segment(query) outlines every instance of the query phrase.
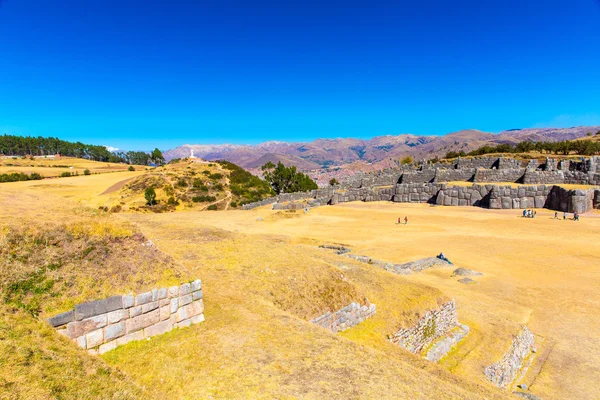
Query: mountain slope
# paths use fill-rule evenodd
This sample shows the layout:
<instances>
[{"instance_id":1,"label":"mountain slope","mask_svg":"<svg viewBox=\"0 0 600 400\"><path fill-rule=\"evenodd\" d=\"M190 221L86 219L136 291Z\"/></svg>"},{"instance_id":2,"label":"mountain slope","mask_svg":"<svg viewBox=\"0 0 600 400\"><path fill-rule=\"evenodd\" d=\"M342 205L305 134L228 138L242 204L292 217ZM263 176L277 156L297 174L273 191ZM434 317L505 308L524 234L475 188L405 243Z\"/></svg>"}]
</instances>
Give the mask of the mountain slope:
<instances>
[{"instance_id":1,"label":"mountain slope","mask_svg":"<svg viewBox=\"0 0 600 400\"><path fill-rule=\"evenodd\" d=\"M523 141L555 141L570 140L583 137L589 132L597 132L600 127L575 127L562 129L546 128L536 128L505 131L498 134L488 133L472 129L452 133L442 136L417 136L408 134L380 136L367 140L349 138L327 139L320 139L310 142L286 142L272 141L254 145L193 145L188 144L163 152L166 160L188 157L193 149L195 156L210 160L224 159L246 168L259 168L263 161L281 161L287 165L294 165L303 170L317 169L321 167L340 166L359 162L375 163L392 158L397 159L409 155L417 159L442 156L449 151L470 151L487 144L512 143Z\"/></svg>"}]
</instances>

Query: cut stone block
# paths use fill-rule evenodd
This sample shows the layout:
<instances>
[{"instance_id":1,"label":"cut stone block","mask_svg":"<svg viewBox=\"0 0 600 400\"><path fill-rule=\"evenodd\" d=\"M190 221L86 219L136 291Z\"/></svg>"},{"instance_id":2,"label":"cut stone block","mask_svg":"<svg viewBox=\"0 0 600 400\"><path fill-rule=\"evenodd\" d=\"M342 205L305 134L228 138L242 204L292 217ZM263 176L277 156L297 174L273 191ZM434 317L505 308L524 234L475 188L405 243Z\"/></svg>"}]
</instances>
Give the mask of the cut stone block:
<instances>
[{"instance_id":1,"label":"cut stone block","mask_svg":"<svg viewBox=\"0 0 600 400\"><path fill-rule=\"evenodd\" d=\"M169 318L171 314L169 305L165 306L160 308L160 320L163 321L169 319Z\"/></svg>"},{"instance_id":2,"label":"cut stone block","mask_svg":"<svg viewBox=\"0 0 600 400\"><path fill-rule=\"evenodd\" d=\"M166 299L168 295L168 291L167 288L161 288L159 289L158 290L158 298L159 300L164 299Z\"/></svg>"},{"instance_id":3,"label":"cut stone block","mask_svg":"<svg viewBox=\"0 0 600 400\"><path fill-rule=\"evenodd\" d=\"M107 299L102 299L104 300L99 300L82 303L75 306L75 320L78 321L101 314L105 314L107 311Z\"/></svg>"},{"instance_id":4,"label":"cut stone block","mask_svg":"<svg viewBox=\"0 0 600 400\"><path fill-rule=\"evenodd\" d=\"M202 299L203 295L202 290L199 290L192 293L192 300L195 301L201 299Z\"/></svg>"},{"instance_id":5,"label":"cut stone block","mask_svg":"<svg viewBox=\"0 0 600 400\"><path fill-rule=\"evenodd\" d=\"M122 304L125 309L132 307L135 303L135 298L132 294L122 295Z\"/></svg>"},{"instance_id":6,"label":"cut stone block","mask_svg":"<svg viewBox=\"0 0 600 400\"><path fill-rule=\"evenodd\" d=\"M113 341L100 345L99 349L98 350L98 354L103 354L107 352L116 348L117 347L117 343L116 340L113 340Z\"/></svg>"},{"instance_id":7,"label":"cut stone block","mask_svg":"<svg viewBox=\"0 0 600 400\"><path fill-rule=\"evenodd\" d=\"M100 345L104 342L103 331L103 329L99 329L97 330L96 330L86 334L86 344L88 349L90 349L96 347Z\"/></svg>"},{"instance_id":8,"label":"cut stone block","mask_svg":"<svg viewBox=\"0 0 600 400\"><path fill-rule=\"evenodd\" d=\"M181 296L179 299L179 307L181 307L191 303L192 301L192 295L190 294L186 294L188 295Z\"/></svg>"},{"instance_id":9,"label":"cut stone block","mask_svg":"<svg viewBox=\"0 0 600 400\"><path fill-rule=\"evenodd\" d=\"M193 281L191 284L191 289L193 292L196 291L200 290L202 287L202 283L200 279Z\"/></svg>"},{"instance_id":10,"label":"cut stone block","mask_svg":"<svg viewBox=\"0 0 600 400\"><path fill-rule=\"evenodd\" d=\"M186 284L182 284L179 289L179 293L180 297L191 293L191 287L190 283L184 283Z\"/></svg>"},{"instance_id":11,"label":"cut stone block","mask_svg":"<svg viewBox=\"0 0 600 400\"><path fill-rule=\"evenodd\" d=\"M132 307L128 310L129 312L129 317L132 318L142 314L142 306L136 306Z\"/></svg>"},{"instance_id":12,"label":"cut stone block","mask_svg":"<svg viewBox=\"0 0 600 400\"><path fill-rule=\"evenodd\" d=\"M141 330L134 332L121 337L116 340L117 346L120 346L135 340L142 340L144 339L144 335L142 330Z\"/></svg>"},{"instance_id":13,"label":"cut stone block","mask_svg":"<svg viewBox=\"0 0 600 400\"><path fill-rule=\"evenodd\" d=\"M129 312L128 310L120 309L121 310L116 310L108 313L108 323L111 324L116 323L129 317Z\"/></svg>"},{"instance_id":14,"label":"cut stone block","mask_svg":"<svg viewBox=\"0 0 600 400\"><path fill-rule=\"evenodd\" d=\"M143 314L125 321L126 323L126 333L128 334L142 329L159 322L160 318L160 310L156 309L146 314Z\"/></svg>"},{"instance_id":15,"label":"cut stone block","mask_svg":"<svg viewBox=\"0 0 600 400\"><path fill-rule=\"evenodd\" d=\"M178 298L173 298L172 300L171 298L170 309L171 313L175 313L179 307Z\"/></svg>"},{"instance_id":16,"label":"cut stone block","mask_svg":"<svg viewBox=\"0 0 600 400\"><path fill-rule=\"evenodd\" d=\"M109 341L125 335L126 328L125 323L125 321L123 321L112 325L110 325L104 328L104 335L105 341Z\"/></svg>"},{"instance_id":17,"label":"cut stone block","mask_svg":"<svg viewBox=\"0 0 600 400\"><path fill-rule=\"evenodd\" d=\"M179 287L177 286L173 286L168 289L168 294L170 298L178 297L179 295Z\"/></svg>"},{"instance_id":18,"label":"cut stone block","mask_svg":"<svg viewBox=\"0 0 600 400\"><path fill-rule=\"evenodd\" d=\"M65 312L57 315L48 319L47 321L54 327L58 327L74 321L74 312L72 309L71 311Z\"/></svg>"},{"instance_id":19,"label":"cut stone block","mask_svg":"<svg viewBox=\"0 0 600 400\"><path fill-rule=\"evenodd\" d=\"M86 334L97 329L105 327L107 324L107 314L102 314L79 321L70 322L67 326L67 335L72 338L75 338Z\"/></svg>"},{"instance_id":20,"label":"cut stone block","mask_svg":"<svg viewBox=\"0 0 600 400\"><path fill-rule=\"evenodd\" d=\"M144 329L144 333L145 337L149 337L157 335L163 334L172 330L173 329L173 325L172 324L169 320L166 320L148 327Z\"/></svg>"},{"instance_id":21,"label":"cut stone block","mask_svg":"<svg viewBox=\"0 0 600 400\"><path fill-rule=\"evenodd\" d=\"M153 301L149 303L147 303L142 305L142 313L144 314L156 309L160 306L158 306L158 301Z\"/></svg>"},{"instance_id":22,"label":"cut stone block","mask_svg":"<svg viewBox=\"0 0 600 400\"><path fill-rule=\"evenodd\" d=\"M145 293L139 294L136 296L135 303L136 306L141 305L148 303L152 301L152 292L147 292Z\"/></svg>"}]
</instances>

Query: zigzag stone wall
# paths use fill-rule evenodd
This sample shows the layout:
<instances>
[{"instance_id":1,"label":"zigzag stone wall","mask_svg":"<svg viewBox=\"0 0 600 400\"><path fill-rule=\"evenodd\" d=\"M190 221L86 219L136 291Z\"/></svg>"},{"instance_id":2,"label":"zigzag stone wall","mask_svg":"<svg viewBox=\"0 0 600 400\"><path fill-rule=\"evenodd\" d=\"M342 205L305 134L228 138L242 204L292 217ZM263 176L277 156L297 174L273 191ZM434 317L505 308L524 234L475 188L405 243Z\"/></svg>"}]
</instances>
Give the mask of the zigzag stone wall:
<instances>
[{"instance_id":1,"label":"zigzag stone wall","mask_svg":"<svg viewBox=\"0 0 600 400\"><path fill-rule=\"evenodd\" d=\"M138 340L165 333L177 327L184 327L204 321L204 312L202 285L200 279L193 282L167 288L162 288L139 294L135 296L131 294L111 297L79 304L73 310L60 314L48 319L49 323L61 333L72 339L81 347L93 354L101 354L134 340Z\"/></svg>"},{"instance_id":2,"label":"zigzag stone wall","mask_svg":"<svg viewBox=\"0 0 600 400\"><path fill-rule=\"evenodd\" d=\"M454 300L443 304L437 309L431 310L425 313L415 326L401 329L389 338L391 342L396 344L415 354L420 352L434 341L439 338L445 335L451 330L459 325L456 307Z\"/></svg>"},{"instance_id":3,"label":"zigzag stone wall","mask_svg":"<svg viewBox=\"0 0 600 400\"><path fill-rule=\"evenodd\" d=\"M515 379L523 366L526 359L534 350L534 336L528 328L524 326L521 332L514 338L509 350L501 360L485 368L484 373L489 380L498 386L504 388L509 387Z\"/></svg>"},{"instance_id":4,"label":"zigzag stone wall","mask_svg":"<svg viewBox=\"0 0 600 400\"><path fill-rule=\"evenodd\" d=\"M357 325L366 319L372 317L376 312L376 305L368 302L367 300L366 304L362 306L358 303L354 302L333 313L328 312L310 321L313 323L334 332L340 332Z\"/></svg>"}]
</instances>

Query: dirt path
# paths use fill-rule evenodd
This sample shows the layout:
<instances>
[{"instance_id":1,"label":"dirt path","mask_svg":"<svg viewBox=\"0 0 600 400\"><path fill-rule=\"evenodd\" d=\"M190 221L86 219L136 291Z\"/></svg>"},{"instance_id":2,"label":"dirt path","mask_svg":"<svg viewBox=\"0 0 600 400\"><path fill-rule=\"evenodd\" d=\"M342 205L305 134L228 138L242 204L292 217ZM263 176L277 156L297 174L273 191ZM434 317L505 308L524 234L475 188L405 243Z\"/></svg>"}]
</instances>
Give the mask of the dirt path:
<instances>
[{"instance_id":1,"label":"dirt path","mask_svg":"<svg viewBox=\"0 0 600 400\"><path fill-rule=\"evenodd\" d=\"M130 181L134 179L136 177L131 177L118 182L111 186L102 193L99 195L105 195L113 193L119 190L126 184Z\"/></svg>"}]
</instances>

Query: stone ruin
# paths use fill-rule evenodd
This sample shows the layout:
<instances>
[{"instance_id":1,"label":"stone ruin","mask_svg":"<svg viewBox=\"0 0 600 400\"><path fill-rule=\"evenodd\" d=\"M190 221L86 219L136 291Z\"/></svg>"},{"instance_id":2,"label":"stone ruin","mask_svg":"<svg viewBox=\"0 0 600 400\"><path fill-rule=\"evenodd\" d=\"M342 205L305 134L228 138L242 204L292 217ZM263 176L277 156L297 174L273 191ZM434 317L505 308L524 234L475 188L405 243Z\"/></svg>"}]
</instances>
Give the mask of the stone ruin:
<instances>
[{"instance_id":1,"label":"stone ruin","mask_svg":"<svg viewBox=\"0 0 600 400\"><path fill-rule=\"evenodd\" d=\"M535 352L534 342L535 340L534 336L525 325L520 332L515 336L508 351L501 360L485 368L485 376L494 384L502 388L509 388L522 371L528 358Z\"/></svg>"},{"instance_id":2,"label":"stone ruin","mask_svg":"<svg viewBox=\"0 0 600 400\"><path fill-rule=\"evenodd\" d=\"M318 317L311 320L311 323L315 324L330 330L335 333L343 331L359 324L365 320L373 316L376 312L376 305L368 302L368 299L365 304L361 306L358 302L354 302L334 312L328 312Z\"/></svg>"},{"instance_id":3,"label":"stone ruin","mask_svg":"<svg viewBox=\"0 0 600 400\"><path fill-rule=\"evenodd\" d=\"M549 157L543 165L532 159L524 168L517 159L484 157L469 159L459 159L453 164L421 165L420 168L404 166L396 170L385 170L378 174L360 175L360 181L350 181L340 187L319 189L308 192L283 194L255 203L243 205L244 210L271 204L274 209L300 209L327 204L331 205L355 201L385 201L423 203L451 206L476 206L494 209L508 209L547 208L558 211L583 213L595 208L600 210L600 188L590 189L568 190L557 185L564 184L600 185L600 157L594 157L577 162L572 160L559 162ZM452 185L446 183L453 181L473 182L472 186ZM523 186L515 187L497 184L497 182L523 183Z\"/></svg>"},{"instance_id":4,"label":"stone ruin","mask_svg":"<svg viewBox=\"0 0 600 400\"><path fill-rule=\"evenodd\" d=\"M192 282L168 288L155 289L135 296L130 294L82 303L75 306L73 310L65 312L48 319L49 323L61 333L72 339L81 347L93 354L101 354L134 340L140 340L168 332L174 328L181 328L204 321L204 311L202 283L199 279Z\"/></svg>"}]
</instances>

